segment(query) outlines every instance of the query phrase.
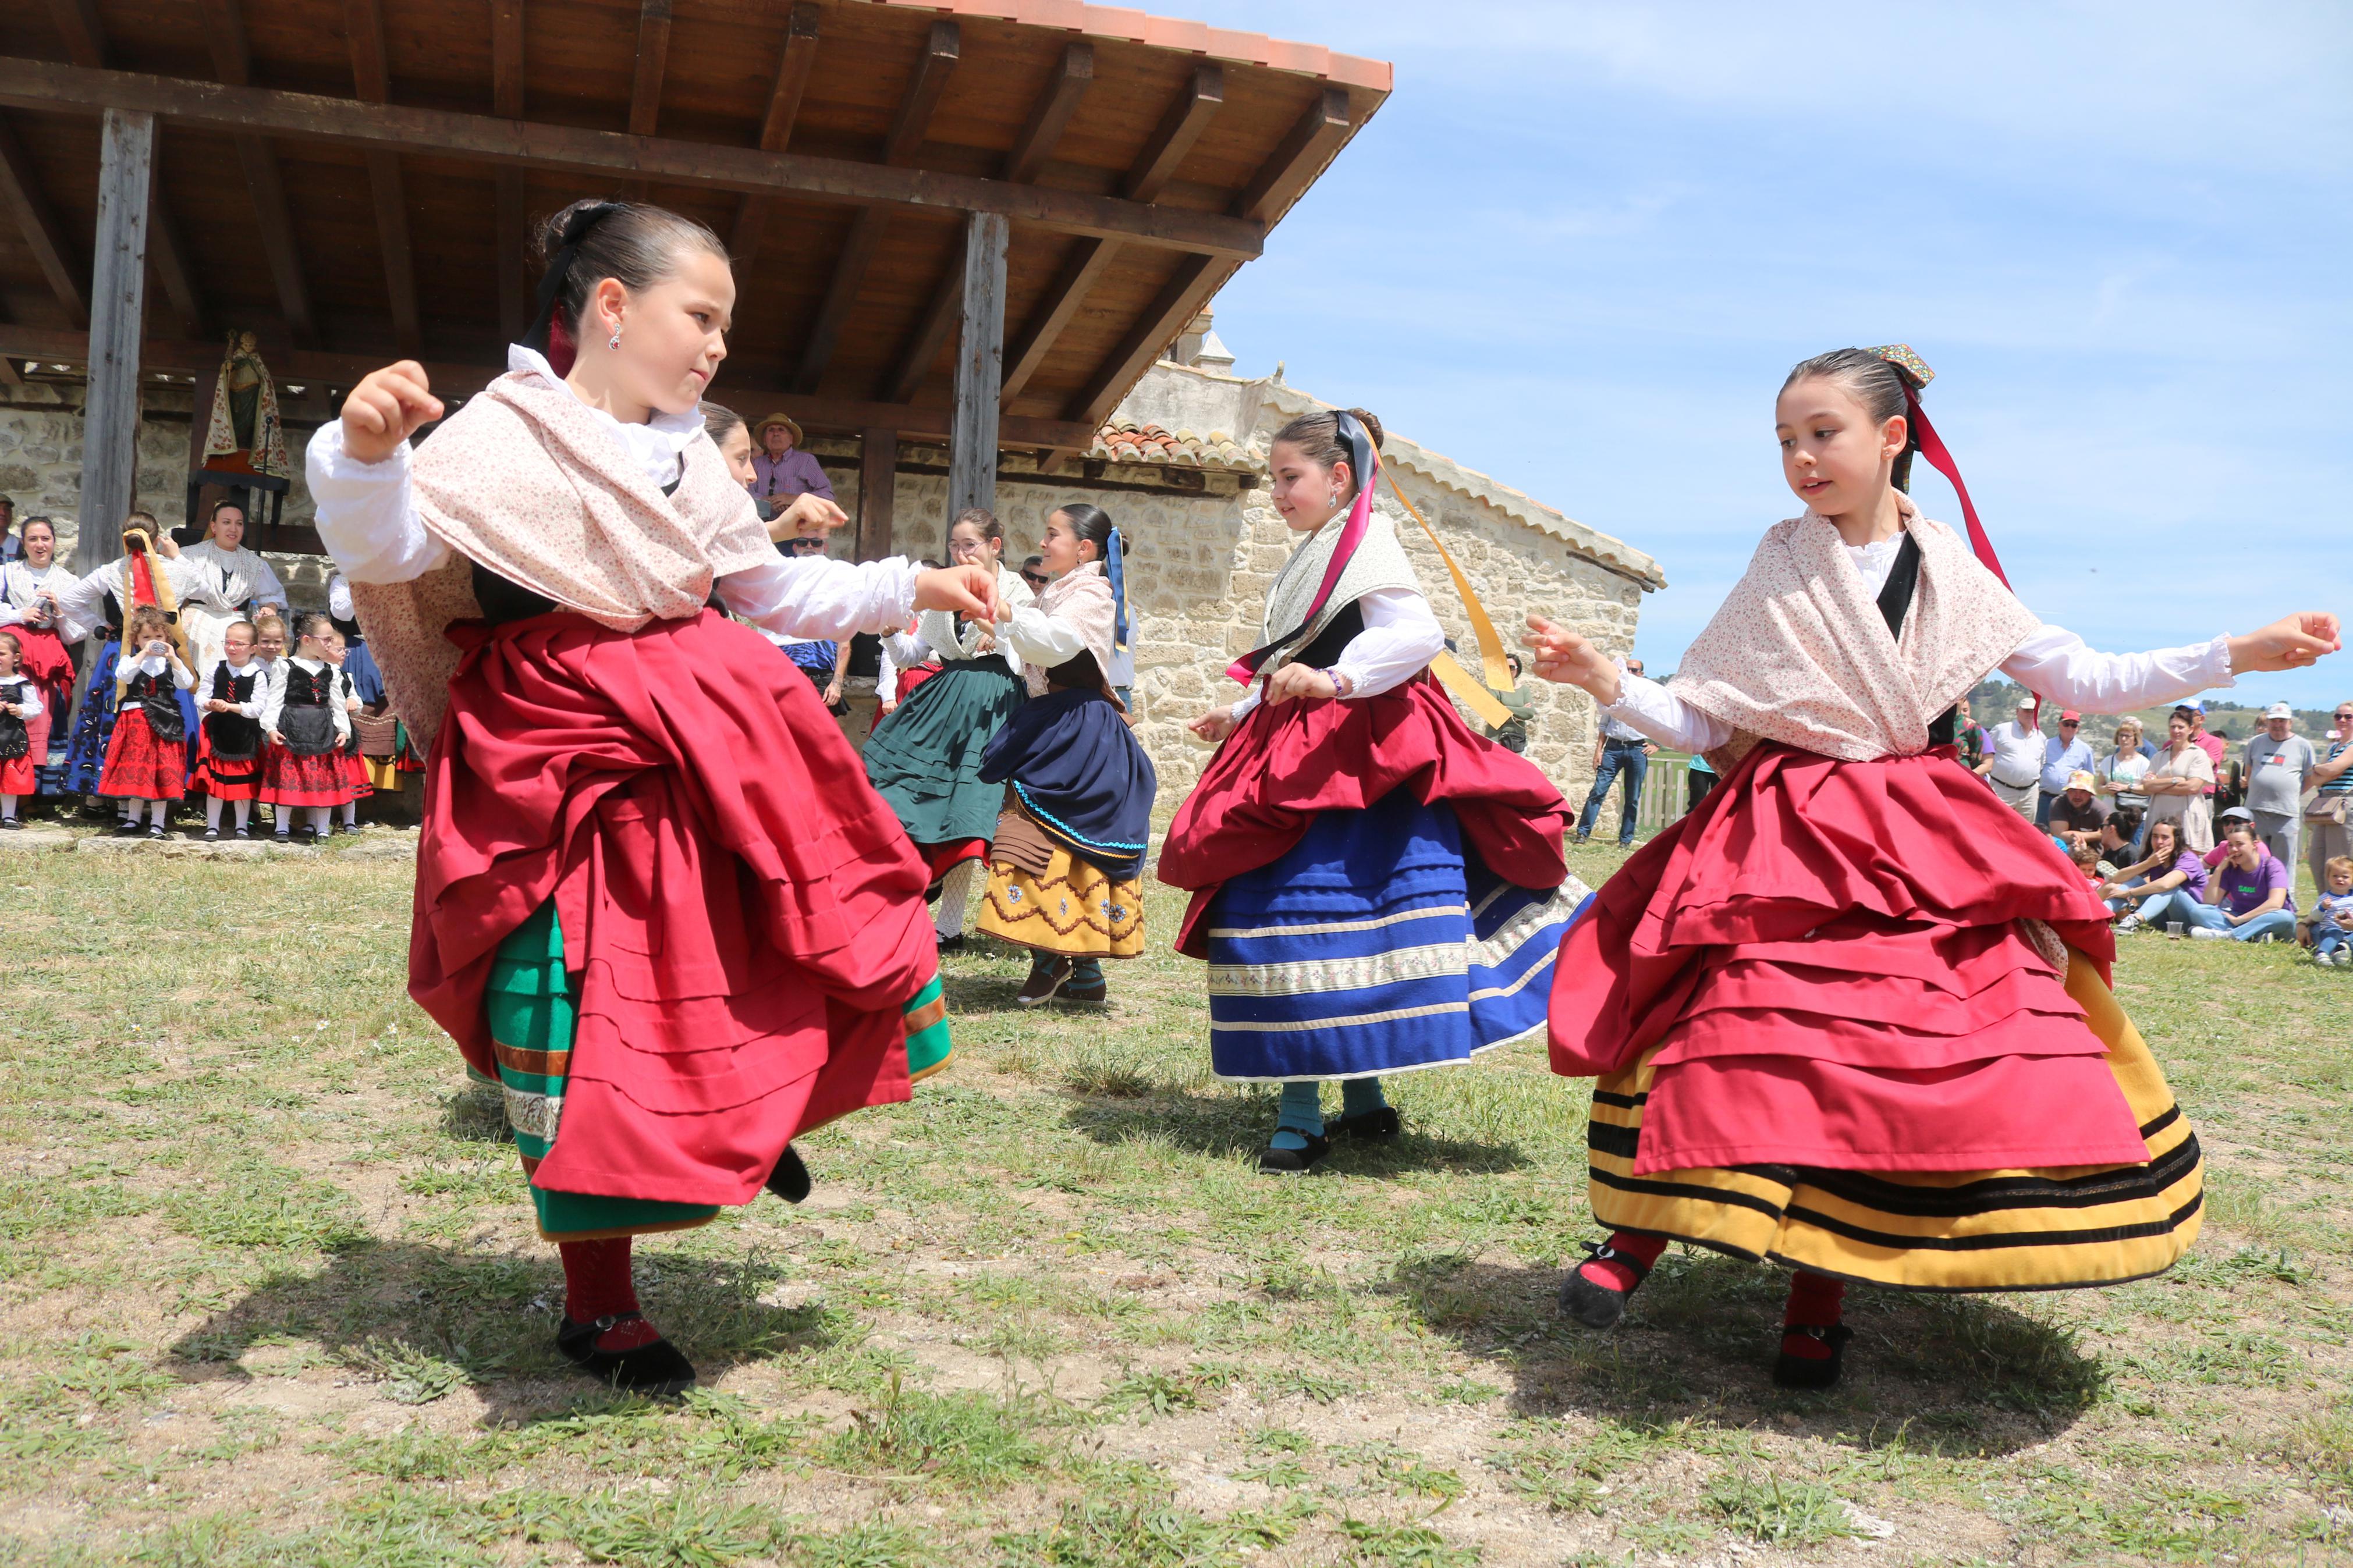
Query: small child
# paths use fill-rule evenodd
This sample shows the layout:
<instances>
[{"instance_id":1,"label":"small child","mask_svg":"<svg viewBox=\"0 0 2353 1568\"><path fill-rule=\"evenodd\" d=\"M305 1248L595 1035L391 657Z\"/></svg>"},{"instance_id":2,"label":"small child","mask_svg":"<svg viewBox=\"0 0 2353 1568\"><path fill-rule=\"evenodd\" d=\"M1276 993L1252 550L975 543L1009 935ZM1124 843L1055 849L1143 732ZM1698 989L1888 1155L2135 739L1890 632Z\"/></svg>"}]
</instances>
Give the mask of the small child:
<instances>
[{"instance_id":1,"label":"small child","mask_svg":"<svg viewBox=\"0 0 2353 1568\"><path fill-rule=\"evenodd\" d=\"M16 813L19 797L36 792L37 758L34 757L27 721L37 719L43 711L38 684L23 676L23 647L16 634L0 632L0 830L21 830Z\"/></svg>"},{"instance_id":2,"label":"small child","mask_svg":"<svg viewBox=\"0 0 2353 1568\"><path fill-rule=\"evenodd\" d=\"M286 624L274 609L263 608L252 616L256 631L255 658L262 668L267 685L277 685L286 673L284 658L289 645ZM268 750L265 744L262 755L265 775L262 792L258 798L263 805L269 805L266 778ZM284 816L273 805L270 812L273 817Z\"/></svg>"},{"instance_id":3,"label":"small child","mask_svg":"<svg viewBox=\"0 0 2353 1568\"><path fill-rule=\"evenodd\" d=\"M351 732L348 714L339 699L339 677L327 657L327 638L332 636L332 623L323 614L309 613L297 617L297 650L271 687L259 718L265 739L263 797L278 808L276 837L280 844L290 844L294 809L307 809L311 844L325 843L332 809L352 797L340 753Z\"/></svg>"},{"instance_id":4,"label":"small child","mask_svg":"<svg viewBox=\"0 0 2353 1568\"><path fill-rule=\"evenodd\" d=\"M224 804L234 803L234 838L250 839L250 814L262 783L260 714L270 686L270 676L257 656L257 627L248 620L232 621L224 630L224 656L208 671L200 688L201 733L199 754L192 783L206 795L206 842L218 841Z\"/></svg>"},{"instance_id":5,"label":"small child","mask_svg":"<svg viewBox=\"0 0 2353 1568\"><path fill-rule=\"evenodd\" d=\"M2313 927L2315 962L2335 967L2353 967L2353 857L2330 858L2323 867L2327 888L2316 902Z\"/></svg>"},{"instance_id":6,"label":"small child","mask_svg":"<svg viewBox=\"0 0 2353 1568\"><path fill-rule=\"evenodd\" d=\"M350 731L341 753L341 762L351 795L342 805L342 831L352 836L359 834L356 809L358 799L374 794L375 788L360 751L355 718L364 708L352 673L346 668L350 648L346 638L340 630L331 631L326 645L329 660L337 673L337 700L343 708Z\"/></svg>"},{"instance_id":7,"label":"small child","mask_svg":"<svg viewBox=\"0 0 2353 1568\"><path fill-rule=\"evenodd\" d=\"M141 802L153 802L148 838L164 839L170 805L185 798L187 776L185 721L176 693L195 688L195 679L181 658L172 640L165 613L153 605L141 605L131 610L124 632L123 652L116 669L116 718L97 793L123 802L123 816L116 831L125 837L140 834Z\"/></svg>"}]
</instances>

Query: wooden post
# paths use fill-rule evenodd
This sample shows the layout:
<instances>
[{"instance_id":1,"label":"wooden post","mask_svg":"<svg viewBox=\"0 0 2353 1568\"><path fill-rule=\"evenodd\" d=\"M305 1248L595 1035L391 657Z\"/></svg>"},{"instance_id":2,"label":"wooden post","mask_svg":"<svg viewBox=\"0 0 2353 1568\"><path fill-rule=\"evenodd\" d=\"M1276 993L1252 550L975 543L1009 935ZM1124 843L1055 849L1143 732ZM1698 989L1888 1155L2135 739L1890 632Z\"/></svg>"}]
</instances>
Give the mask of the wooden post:
<instances>
[{"instance_id":1,"label":"wooden post","mask_svg":"<svg viewBox=\"0 0 2353 1568\"><path fill-rule=\"evenodd\" d=\"M1004 215L975 212L967 219L961 326L955 364L948 521L967 508L995 509L1008 224Z\"/></svg>"},{"instance_id":2,"label":"wooden post","mask_svg":"<svg viewBox=\"0 0 2353 1568\"><path fill-rule=\"evenodd\" d=\"M900 440L895 428L869 428L861 434L860 498L856 541L857 560L863 562L884 560L892 554L896 470Z\"/></svg>"},{"instance_id":3,"label":"wooden post","mask_svg":"<svg viewBox=\"0 0 2353 1568\"><path fill-rule=\"evenodd\" d=\"M111 109L103 111L91 301L89 363L74 570L86 574L115 556L120 547L119 530L132 502L140 414L140 377L149 208L156 125L153 113Z\"/></svg>"}]
</instances>

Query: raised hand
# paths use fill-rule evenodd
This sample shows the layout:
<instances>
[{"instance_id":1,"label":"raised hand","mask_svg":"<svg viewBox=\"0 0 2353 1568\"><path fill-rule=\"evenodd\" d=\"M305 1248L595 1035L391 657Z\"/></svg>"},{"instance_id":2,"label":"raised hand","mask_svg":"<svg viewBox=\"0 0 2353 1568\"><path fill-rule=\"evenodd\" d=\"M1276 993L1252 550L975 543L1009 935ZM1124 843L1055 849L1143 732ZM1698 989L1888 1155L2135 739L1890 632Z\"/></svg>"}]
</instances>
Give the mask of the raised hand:
<instances>
[{"instance_id":1,"label":"raised hand","mask_svg":"<svg viewBox=\"0 0 2353 1568\"><path fill-rule=\"evenodd\" d=\"M1187 727L1191 733L1212 743L1221 742L1235 727L1236 721L1230 708L1218 708L1188 722Z\"/></svg>"},{"instance_id":2,"label":"raised hand","mask_svg":"<svg viewBox=\"0 0 2353 1568\"><path fill-rule=\"evenodd\" d=\"M2311 667L2321 657L2341 648L2341 626L2337 616L2324 612L2307 612L2288 616L2251 634L2229 638L2232 674L2285 670Z\"/></svg>"},{"instance_id":3,"label":"raised hand","mask_svg":"<svg viewBox=\"0 0 2353 1568\"><path fill-rule=\"evenodd\" d=\"M1523 644L1533 652L1532 672L1549 681L1574 685L1588 692L1606 706L1616 702L1620 695L1620 673L1614 661L1586 637L1541 616L1531 615L1526 620L1532 635L1523 638Z\"/></svg>"},{"instance_id":4,"label":"raised hand","mask_svg":"<svg viewBox=\"0 0 2353 1568\"><path fill-rule=\"evenodd\" d=\"M803 494L770 519L765 525L772 542L782 542L810 529L828 532L849 521L847 512L834 501L813 494Z\"/></svg>"},{"instance_id":5,"label":"raised hand","mask_svg":"<svg viewBox=\"0 0 2353 1568\"><path fill-rule=\"evenodd\" d=\"M403 360L368 374L346 396L342 416L343 449L347 455L361 462L379 462L389 458L417 428L442 416L443 404L431 394L425 368L414 360Z\"/></svg>"},{"instance_id":6,"label":"raised hand","mask_svg":"<svg viewBox=\"0 0 2353 1568\"><path fill-rule=\"evenodd\" d=\"M980 566L956 566L920 572L916 579L915 605L918 610L944 610L972 619L994 623L1000 616L994 572Z\"/></svg>"}]
</instances>

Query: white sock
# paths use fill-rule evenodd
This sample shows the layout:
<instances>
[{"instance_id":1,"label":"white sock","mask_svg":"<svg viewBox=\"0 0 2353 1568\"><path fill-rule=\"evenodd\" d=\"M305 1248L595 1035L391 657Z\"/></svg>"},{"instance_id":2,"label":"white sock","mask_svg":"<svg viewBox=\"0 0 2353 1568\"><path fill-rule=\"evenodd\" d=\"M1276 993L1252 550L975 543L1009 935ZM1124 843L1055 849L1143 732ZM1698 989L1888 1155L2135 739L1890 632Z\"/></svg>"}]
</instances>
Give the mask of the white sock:
<instances>
[{"instance_id":1,"label":"white sock","mask_svg":"<svg viewBox=\"0 0 2353 1568\"><path fill-rule=\"evenodd\" d=\"M348 826L356 826L356 799L343 804L342 807L342 822Z\"/></svg>"},{"instance_id":2,"label":"white sock","mask_svg":"<svg viewBox=\"0 0 2353 1568\"><path fill-rule=\"evenodd\" d=\"M935 932L943 942L962 934L970 885L981 864L976 860L965 859L951 868L944 879L935 915Z\"/></svg>"},{"instance_id":3,"label":"white sock","mask_svg":"<svg viewBox=\"0 0 2353 1568\"><path fill-rule=\"evenodd\" d=\"M167 818L170 803L164 800L157 800L152 803L152 820L153 826L159 828L164 826Z\"/></svg>"},{"instance_id":4,"label":"white sock","mask_svg":"<svg viewBox=\"0 0 2353 1568\"><path fill-rule=\"evenodd\" d=\"M332 808L324 806L313 806L307 808L310 815L310 826L314 834L324 835L331 820Z\"/></svg>"},{"instance_id":5,"label":"white sock","mask_svg":"<svg viewBox=\"0 0 2353 1568\"><path fill-rule=\"evenodd\" d=\"M248 829L253 802L241 799L234 802L234 818L236 828L241 832Z\"/></svg>"},{"instance_id":6,"label":"white sock","mask_svg":"<svg viewBox=\"0 0 2353 1568\"><path fill-rule=\"evenodd\" d=\"M225 802L217 796L208 795L206 801L206 823L208 831L218 832Z\"/></svg>"},{"instance_id":7,"label":"white sock","mask_svg":"<svg viewBox=\"0 0 2353 1568\"><path fill-rule=\"evenodd\" d=\"M0 819L14 820L16 816L19 796L13 795L0 795Z\"/></svg>"}]
</instances>

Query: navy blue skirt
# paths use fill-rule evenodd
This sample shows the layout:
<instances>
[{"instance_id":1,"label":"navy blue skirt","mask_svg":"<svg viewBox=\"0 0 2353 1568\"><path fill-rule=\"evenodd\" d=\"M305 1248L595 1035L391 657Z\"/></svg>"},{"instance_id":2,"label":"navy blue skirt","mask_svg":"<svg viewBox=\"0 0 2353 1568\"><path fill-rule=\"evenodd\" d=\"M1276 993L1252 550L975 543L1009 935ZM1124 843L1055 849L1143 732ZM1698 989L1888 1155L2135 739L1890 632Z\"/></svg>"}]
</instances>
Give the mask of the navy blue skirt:
<instances>
[{"instance_id":1,"label":"navy blue skirt","mask_svg":"<svg viewBox=\"0 0 2353 1568\"><path fill-rule=\"evenodd\" d=\"M1273 863L1225 882L1208 913L1207 933L1213 1071L1221 1080L1262 1082L1353 1078L1449 1065L1545 1028L1554 957L1572 916L1590 894L1574 876L1548 892L1522 889L1497 879L1465 844L1451 806L1424 805L1400 788L1366 809L1324 812L1293 849Z\"/></svg>"}]
</instances>

